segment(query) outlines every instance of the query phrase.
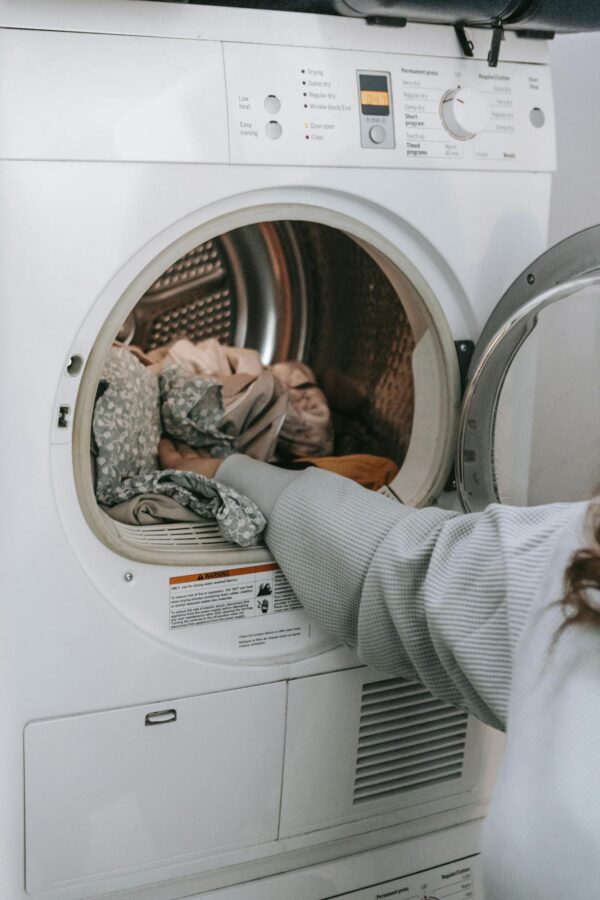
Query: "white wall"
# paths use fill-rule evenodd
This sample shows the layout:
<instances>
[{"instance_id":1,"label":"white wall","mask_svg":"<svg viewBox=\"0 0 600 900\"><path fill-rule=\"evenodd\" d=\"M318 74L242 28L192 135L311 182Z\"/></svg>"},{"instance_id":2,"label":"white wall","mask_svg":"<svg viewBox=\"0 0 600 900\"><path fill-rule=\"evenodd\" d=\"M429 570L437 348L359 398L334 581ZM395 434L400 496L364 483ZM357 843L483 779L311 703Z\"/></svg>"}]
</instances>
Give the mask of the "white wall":
<instances>
[{"instance_id":1,"label":"white wall","mask_svg":"<svg viewBox=\"0 0 600 900\"><path fill-rule=\"evenodd\" d=\"M528 502L533 504L557 500L586 499L600 490L600 291L589 289L584 294L572 297L545 311L541 318L530 349L538 354L537 378L532 381L534 415L528 474ZM549 246L590 225L600 224L600 100L597 93L600 82L600 33L556 37L551 46L557 127L558 169L554 179L549 236ZM513 422L513 430L527 432L527 425Z\"/></svg>"},{"instance_id":2,"label":"white wall","mask_svg":"<svg viewBox=\"0 0 600 900\"><path fill-rule=\"evenodd\" d=\"M549 239L550 246L572 233L590 225L600 223L600 97L598 92L600 85L600 33L577 35L559 35L551 43L554 92L557 120L558 170L554 180Z\"/></svg>"}]
</instances>

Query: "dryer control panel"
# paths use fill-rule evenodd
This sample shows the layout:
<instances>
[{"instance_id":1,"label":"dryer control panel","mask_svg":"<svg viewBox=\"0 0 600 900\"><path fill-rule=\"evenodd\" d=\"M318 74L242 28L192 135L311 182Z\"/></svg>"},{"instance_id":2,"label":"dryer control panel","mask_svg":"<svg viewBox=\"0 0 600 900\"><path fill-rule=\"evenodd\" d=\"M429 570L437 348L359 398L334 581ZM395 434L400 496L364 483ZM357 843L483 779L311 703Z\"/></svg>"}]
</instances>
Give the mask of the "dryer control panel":
<instances>
[{"instance_id":1,"label":"dryer control panel","mask_svg":"<svg viewBox=\"0 0 600 900\"><path fill-rule=\"evenodd\" d=\"M555 169L554 122L549 68L538 64L505 63L493 70L483 60L245 44L224 44L231 162L257 164L547 171Z\"/></svg>"},{"instance_id":2,"label":"dryer control panel","mask_svg":"<svg viewBox=\"0 0 600 900\"><path fill-rule=\"evenodd\" d=\"M541 63L502 62L492 70L484 60L390 52L197 39L189 40L83 33L0 30L0 72L5 89L1 99L0 156L7 159L158 162L290 166L481 170L547 172L555 170L554 122L549 65Z\"/></svg>"}]
</instances>

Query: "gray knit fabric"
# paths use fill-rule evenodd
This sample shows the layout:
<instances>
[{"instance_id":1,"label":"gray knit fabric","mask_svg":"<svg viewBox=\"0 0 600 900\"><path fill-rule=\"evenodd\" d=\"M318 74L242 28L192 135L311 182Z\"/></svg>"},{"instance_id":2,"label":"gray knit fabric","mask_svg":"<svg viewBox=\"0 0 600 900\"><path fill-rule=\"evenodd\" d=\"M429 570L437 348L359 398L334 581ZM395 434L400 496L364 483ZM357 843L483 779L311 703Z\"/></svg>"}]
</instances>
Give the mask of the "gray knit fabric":
<instances>
[{"instance_id":1,"label":"gray knit fabric","mask_svg":"<svg viewBox=\"0 0 600 900\"><path fill-rule=\"evenodd\" d=\"M256 460L242 454L234 453L226 458L220 465L216 477L220 483L224 484L243 494L240 485L245 490L250 490L253 496L257 498L255 502L264 516L268 519L278 498L287 485L301 474L301 470L288 470Z\"/></svg>"}]
</instances>

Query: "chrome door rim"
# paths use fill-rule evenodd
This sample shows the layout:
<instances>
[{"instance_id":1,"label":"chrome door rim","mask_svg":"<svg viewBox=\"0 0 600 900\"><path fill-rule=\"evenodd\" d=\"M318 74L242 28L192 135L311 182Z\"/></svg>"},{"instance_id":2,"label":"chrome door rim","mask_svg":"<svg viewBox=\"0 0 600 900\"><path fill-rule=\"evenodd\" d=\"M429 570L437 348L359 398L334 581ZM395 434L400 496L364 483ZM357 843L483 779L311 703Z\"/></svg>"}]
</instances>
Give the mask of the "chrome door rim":
<instances>
[{"instance_id":1,"label":"chrome door rim","mask_svg":"<svg viewBox=\"0 0 600 900\"><path fill-rule=\"evenodd\" d=\"M492 503L500 502L494 462L494 449L495 427L499 400L510 365L522 345L535 328L539 314L543 309L568 296L600 283L600 270L556 285L537 294L513 312L491 338L478 358L465 392L458 428L456 458L456 481L460 502L466 511L477 511Z\"/></svg>"}]
</instances>

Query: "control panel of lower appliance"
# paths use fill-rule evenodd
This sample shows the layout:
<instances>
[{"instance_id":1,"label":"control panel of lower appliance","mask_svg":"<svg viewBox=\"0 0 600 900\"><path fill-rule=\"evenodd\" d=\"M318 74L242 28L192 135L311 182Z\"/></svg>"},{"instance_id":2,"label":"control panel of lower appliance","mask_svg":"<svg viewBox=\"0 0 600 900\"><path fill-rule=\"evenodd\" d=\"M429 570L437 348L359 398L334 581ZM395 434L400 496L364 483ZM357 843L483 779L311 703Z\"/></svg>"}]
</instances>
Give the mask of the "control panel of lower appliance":
<instances>
[{"instance_id":1,"label":"control panel of lower appliance","mask_svg":"<svg viewBox=\"0 0 600 900\"><path fill-rule=\"evenodd\" d=\"M343 894L344 900L395 900L483 900L480 857L474 856L442 866L418 872L409 876L381 883L350 893Z\"/></svg>"},{"instance_id":2,"label":"control panel of lower appliance","mask_svg":"<svg viewBox=\"0 0 600 900\"><path fill-rule=\"evenodd\" d=\"M555 168L554 127L549 67L543 65L506 63L493 70L482 60L246 44L225 43L224 47L231 162L255 164L550 171Z\"/></svg>"}]
</instances>

